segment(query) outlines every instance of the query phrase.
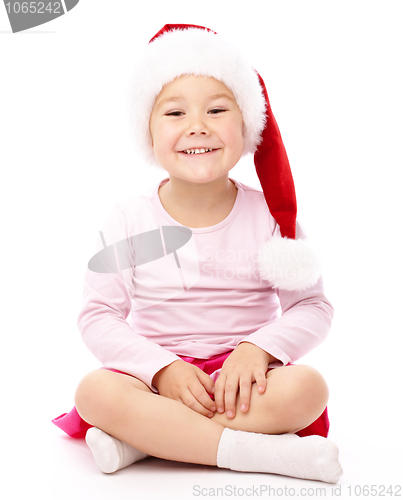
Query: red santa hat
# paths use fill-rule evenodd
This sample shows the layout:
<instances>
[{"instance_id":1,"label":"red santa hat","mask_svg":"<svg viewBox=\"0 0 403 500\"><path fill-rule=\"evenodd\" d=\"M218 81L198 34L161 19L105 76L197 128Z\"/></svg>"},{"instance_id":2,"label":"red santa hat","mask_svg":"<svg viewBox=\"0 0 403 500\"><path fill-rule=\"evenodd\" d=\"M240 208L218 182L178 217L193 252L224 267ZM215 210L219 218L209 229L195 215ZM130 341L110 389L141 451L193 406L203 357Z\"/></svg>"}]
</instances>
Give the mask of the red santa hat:
<instances>
[{"instance_id":1,"label":"red santa hat","mask_svg":"<svg viewBox=\"0 0 403 500\"><path fill-rule=\"evenodd\" d=\"M300 291L312 287L320 276L318 258L306 239L296 239L296 225L297 207L294 183L288 159L278 126L271 109L265 85L261 77L241 53L234 46L210 29L195 25L167 24L151 39L143 56L137 64L132 89L132 103L131 112L134 137L139 151L150 164L158 165L154 155L149 130L149 121L156 98L164 86L180 76L189 74L213 77L225 84L235 97L243 118L244 155L253 154L257 174L270 212L278 224L281 236L274 236L259 248L259 269L261 278L269 281L274 288L292 291Z\"/></svg>"}]
</instances>

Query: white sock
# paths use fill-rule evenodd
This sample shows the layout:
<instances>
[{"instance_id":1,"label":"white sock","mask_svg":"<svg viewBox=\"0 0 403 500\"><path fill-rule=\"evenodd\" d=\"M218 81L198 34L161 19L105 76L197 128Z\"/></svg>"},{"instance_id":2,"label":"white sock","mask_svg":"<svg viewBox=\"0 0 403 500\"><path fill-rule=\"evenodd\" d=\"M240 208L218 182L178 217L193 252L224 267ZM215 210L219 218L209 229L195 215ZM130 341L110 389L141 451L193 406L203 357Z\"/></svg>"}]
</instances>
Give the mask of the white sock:
<instances>
[{"instance_id":1,"label":"white sock","mask_svg":"<svg viewBox=\"0 0 403 500\"><path fill-rule=\"evenodd\" d=\"M243 472L260 472L277 474L299 478L315 480L331 483L335 483L339 480L343 473L338 457L339 451L335 443L320 436L300 437L294 434L271 435L232 430L226 427L220 439L217 455L217 466Z\"/></svg>"},{"instance_id":2,"label":"white sock","mask_svg":"<svg viewBox=\"0 0 403 500\"><path fill-rule=\"evenodd\" d=\"M93 427L87 430L85 439L94 456L96 464L105 473L112 473L118 470L126 467L136 462L149 456L126 443L117 439L95 427Z\"/></svg>"}]
</instances>

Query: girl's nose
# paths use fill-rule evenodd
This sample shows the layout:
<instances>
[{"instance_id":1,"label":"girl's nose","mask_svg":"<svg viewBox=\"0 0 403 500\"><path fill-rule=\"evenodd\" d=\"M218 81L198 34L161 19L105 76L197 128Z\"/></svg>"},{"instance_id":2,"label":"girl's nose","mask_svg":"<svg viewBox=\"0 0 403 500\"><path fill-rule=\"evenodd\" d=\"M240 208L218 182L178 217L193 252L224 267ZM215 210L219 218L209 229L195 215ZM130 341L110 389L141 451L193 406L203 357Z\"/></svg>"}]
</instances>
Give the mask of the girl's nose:
<instances>
[{"instance_id":1,"label":"girl's nose","mask_svg":"<svg viewBox=\"0 0 403 500\"><path fill-rule=\"evenodd\" d=\"M188 128L187 135L191 136L198 135L208 135L210 132L207 126L202 118L196 117L191 121Z\"/></svg>"},{"instance_id":2,"label":"girl's nose","mask_svg":"<svg viewBox=\"0 0 403 500\"><path fill-rule=\"evenodd\" d=\"M195 130L189 131L188 135L192 136L193 135L207 135L207 132L206 131L201 129L202 130Z\"/></svg>"}]
</instances>

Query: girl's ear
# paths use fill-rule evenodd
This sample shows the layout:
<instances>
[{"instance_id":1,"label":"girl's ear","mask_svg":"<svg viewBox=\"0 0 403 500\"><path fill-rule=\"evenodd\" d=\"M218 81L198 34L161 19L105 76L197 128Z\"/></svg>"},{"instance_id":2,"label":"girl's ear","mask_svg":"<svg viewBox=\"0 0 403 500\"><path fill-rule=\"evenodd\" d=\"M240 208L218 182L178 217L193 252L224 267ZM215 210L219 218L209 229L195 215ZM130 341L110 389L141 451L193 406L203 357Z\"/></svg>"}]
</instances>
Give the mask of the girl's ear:
<instances>
[{"instance_id":1,"label":"girl's ear","mask_svg":"<svg viewBox=\"0 0 403 500\"><path fill-rule=\"evenodd\" d=\"M242 122L242 136L245 141L246 133L246 129L243 119Z\"/></svg>"}]
</instances>

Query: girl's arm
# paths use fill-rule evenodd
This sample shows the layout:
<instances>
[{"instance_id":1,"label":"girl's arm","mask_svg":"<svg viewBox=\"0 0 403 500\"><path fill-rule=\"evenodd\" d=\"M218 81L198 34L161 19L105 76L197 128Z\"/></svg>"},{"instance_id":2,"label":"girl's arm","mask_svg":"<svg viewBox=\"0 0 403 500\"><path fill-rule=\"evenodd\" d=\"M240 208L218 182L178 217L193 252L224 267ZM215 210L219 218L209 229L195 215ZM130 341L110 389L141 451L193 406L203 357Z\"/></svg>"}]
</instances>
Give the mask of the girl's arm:
<instances>
[{"instance_id":1,"label":"girl's arm","mask_svg":"<svg viewBox=\"0 0 403 500\"><path fill-rule=\"evenodd\" d=\"M276 320L253 333L240 342L246 341L256 345L276 358L283 365L295 362L321 344L329 334L334 313L333 306L324 293L324 285L322 275L313 287L303 291L289 291L276 289L282 311L282 316ZM296 238L307 239L305 231L297 219ZM275 230L275 235L279 235L278 225Z\"/></svg>"},{"instance_id":2,"label":"girl's arm","mask_svg":"<svg viewBox=\"0 0 403 500\"><path fill-rule=\"evenodd\" d=\"M236 396L239 388L241 404L245 405L244 411L248 410L252 383L256 381L261 393L265 391L266 384L262 374L266 372L268 364L279 366L294 362L312 350L324 341L330 330L334 311L331 303L324 294L323 280L321 276L316 285L305 291L293 292L276 289L282 310L281 317L244 338L225 362L215 385L215 396L217 407L230 412L229 418L235 416L235 408ZM306 235L297 220L297 237L306 239Z\"/></svg>"},{"instance_id":3,"label":"girl's arm","mask_svg":"<svg viewBox=\"0 0 403 500\"><path fill-rule=\"evenodd\" d=\"M132 375L144 382L152 390L164 396L181 402L201 414L211 418L216 408L209 395L213 393L214 384L212 379L200 369L182 360L174 354L155 343L136 333L126 321L131 309L131 302L126 284L120 273L98 273L87 270L84 283L83 305L78 318L78 324L84 343L97 359L107 367L114 368Z\"/></svg>"},{"instance_id":4,"label":"girl's arm","mask_svg":"<svg viewBox=\"0 0 403 500\"><path fill-rule=\"evenodd\" d=\"M180 358L166 349L136 333L126 320L130 312L132 305L131 299L135 292L132 276L132 269L120 270L116 273L107 273L95 272L87 269L85 273L82 303L77 322L84 343L91 352L104 366L117 369L132 375L144 382L152 391L157 392L157 388L152 385L153 377L157 372ZM103 227L102 236L98 238L95 246L94 255L103 249L104 245L108 246L132 235L134 231L131 219L119 202L113 209ZM137 217L143 222L147 217L140 212Z\"/></svg>"},{"instance_id":5,"label":"girl's arm","mask_svg":"<svg viewBox=\"0 0 403 500\"><path fill-rule=\"evenodd\" d=\"M100 274L87 270L85 277L82 304L77 323L84 343L90 351L104 366L116 369L134 376L142 381L153 391L158 392L152 384L153 377L159 370L180 358L157 344L138 334L133 330L126 320L131 308L131 302L124 282L118 275Z\"/></svg>"}]
</instances>

